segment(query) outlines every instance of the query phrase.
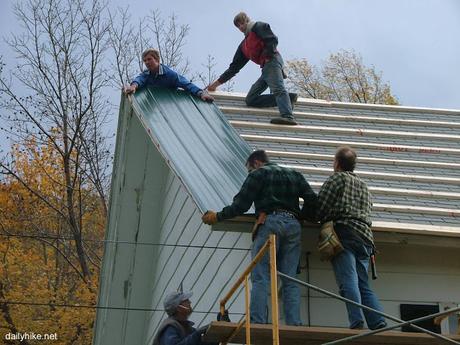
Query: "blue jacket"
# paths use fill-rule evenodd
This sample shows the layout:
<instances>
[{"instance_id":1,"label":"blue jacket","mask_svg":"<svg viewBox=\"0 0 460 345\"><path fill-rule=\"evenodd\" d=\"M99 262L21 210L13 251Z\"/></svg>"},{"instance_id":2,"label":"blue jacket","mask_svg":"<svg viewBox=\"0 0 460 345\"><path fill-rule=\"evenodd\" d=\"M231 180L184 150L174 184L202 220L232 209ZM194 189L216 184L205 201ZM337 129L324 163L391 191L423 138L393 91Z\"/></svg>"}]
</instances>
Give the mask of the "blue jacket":
<instances>
[{"instance_id":1,"label":"blue jacket","mask_svg":"<svg viewBox=\"0 0 460 345\"><path fill-rule=\"evenodd\" d=\"M181 322L174 318L174 316L170 316L162 322L157 333L154 338L152 345L218 345L218 343L206 343L201 340L201 333L193 327L194 323L190 321Z\"/></svg>"},{"instance_id":2,"label":"blue jacket","mask_svg":"<svg viewBox=\"0 0 460 345\"><path fill-rule=\"evenodd\" d=\"M189 325L188 332L192 332L184 336L181 330L174 326L176 325L170 325L164 329L159 339L160 345L200 345L202 344L201 340L201 336L192 326L193 323L190 322Z\"/></svg>"},{"instance_id":3,"label":"blue jacket","mask_svg":"<svg viewBox=\"0 0 460 345\"><path fill-rule=\"evenodd\" d=\"M203 91L198 87L183 76L174 71L166 65L160 64L158 74L154 74L148 70L146 70L139 75L133 80L131 84L137 84L139 89L146 86L160 87L175 88L181 88L190 93L196 96L200 97Z\"/></svg>"}]
</instances>

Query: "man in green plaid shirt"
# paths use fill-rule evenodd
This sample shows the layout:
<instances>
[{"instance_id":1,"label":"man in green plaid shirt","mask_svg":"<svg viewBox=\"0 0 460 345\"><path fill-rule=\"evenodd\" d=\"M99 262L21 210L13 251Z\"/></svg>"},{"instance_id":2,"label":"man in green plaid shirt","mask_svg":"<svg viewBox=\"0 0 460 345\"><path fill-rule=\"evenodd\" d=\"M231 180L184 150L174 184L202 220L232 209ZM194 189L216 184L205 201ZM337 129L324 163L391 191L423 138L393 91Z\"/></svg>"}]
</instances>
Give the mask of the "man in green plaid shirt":
<instances>
[{"instance_id":1,"label":"man in green plaid shirt","mask_svg":"<svg viewBox=\"0 0 460 345\"><path fill-rule=\"evenodd\" d=\"M317 197L301 173L294 170L282 167L270 162L264 150L259 150L252 153L249 157L246 164L249 173L239 192L233 199L233 203L223 208L220 212L208 211L202 218L204 223L211 224L243 214L254 204L257 215L267 214L265 220L259 227L252 246L252 257L254 258L271 234L275 234L277 238L277 262L279 271L291 277L295 277L300 256L301 227L298 219L300 214L299 197L304 200L302 215L308 215L310 210L313 217L316 207ZM268 323L268 316L267 312L269 284L269 257L267 253L253 270L251 276L252 283L251 298L251 323ZM297 284L285 278L281 278L283 283L283 301L285 320L287 325L301 325L300 312L300 290Z\"/></svg>"},{"instance_id":2,"label":"man in green plaid shirt","mask_svg":"<svg viewBox=\"0 0 460 345\"><path fill-rule=\"evenodd\" d=\"M374 242L371 227L371 215L372 205L371 196L367 186L354 172L357 157L355 151L349 147L340 147L336 153L334 163L334 174L328 178L321 188L318 197L318 218L322 224L333 220L335 231L345 249L332 259L332 263L336 279L341 295L346 298L365 305L379 311L383 310L375 294L370 287L368 280L368 271L370 256L374 249ZM351 329L362 329L364 325L364 317L370 330L386 327L386 323L383 317L375 313L364 310L351 304L346 304Z\"/></svg>"}]
</instances>

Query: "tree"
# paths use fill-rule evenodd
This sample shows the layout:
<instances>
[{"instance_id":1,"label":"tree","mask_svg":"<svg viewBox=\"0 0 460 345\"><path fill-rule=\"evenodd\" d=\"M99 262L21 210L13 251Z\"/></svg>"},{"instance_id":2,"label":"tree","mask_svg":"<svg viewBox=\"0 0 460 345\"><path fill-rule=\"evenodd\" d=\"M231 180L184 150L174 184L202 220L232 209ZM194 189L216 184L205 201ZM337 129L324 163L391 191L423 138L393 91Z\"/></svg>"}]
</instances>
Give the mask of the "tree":
<instances>
[{"instance_id":1,"label":"tree","mask_svg":"<svg viewBox=\"0 0 460 345\"><path fill-rule=\"evenodd\" d=\"M40 147L32 139L25 149L16 145L13 151L14 169L21 178L21 181L11 175L6 176L0 185L0 290L0 323L3 327L1 332L20 333L33 331L37 333L58 333L58 344L87 343L91 341L92 324L95 310L90 308L77 308L73 305L96 305L97 280L86 281L82 278L75 249L75 240L67 234L67 224L53 208L58 206L66 187L61 183L60 158L50 141L48 146ZM94 273L98 270L102 254L102 241L88 241L89 238L99 239L103 233L105 220L103 211L97 193L93 190L78 186L81 214L82 239ZM54 305L69 305L65 309ZM52 203L51 207L42 201ZM43 304L37 306L32 303Z\"/></svg>"},{"instance_id":2,"label":"tree","mask_svg":"<svg viewBox=\"0 0 460 345\"><path fill-rule=\"evenodd\" d=\"M179 73L185 75L189 72L190 66L188 58L184 58L183 51L190 28L188 24L180 24L177 16L173 13L165 20L160 10L151 10L147 16L140 18L136 25L134 24L128 9L119 8L113 12L109 12L109 24L110 46L113 51L115 58L112 63L113 69L117 71L116 79L120 87L131 81L133 77L145 68L141 56L143 51L152 47L159 50L161 62L167 65L175 70Z\"/></svg>"},{"instance_id":3,"label":"tree","mask_svg":"<svg viewBox=\"0 0 460 345\"><path fill-rule=\"evenodd\" d=\"M108 74L102 60L107 48L107 25L102 16L106 5L99 0L32 0L25 3L18 3L15 7L15 13L25 30L22 34L13 34L8 43L17 56L18 62L17 68L11 72L10 79L3 75L0 78L0 92L6 101L5 107L9 110L9 134L18 144L32 141L39 146L51 146L54 154L58 157L60 173L50 187L62 192L59 205L27 183L16 169L12 157L2 159L0 166L4 173L17 179L59 216L61 223L66 225L64 231L74 237L80 273L86 281L90 278L91 272L82 238L81 188L89 186L98 192L103 209L107 210L108 169L110 161L110 153L105 145L105 137L102 133L102 127L108 115L108 101L103 92L108 83ZM41 170L47 171L44 165Z\"/></svg>"},{"instance_id":4,"label":"tree","mask_svg":"<svg viewBox=\"0 0 460 345\"><path fill-rule=\"evenodd\" d=\"M377 72L374 66L366 67L363 62L362 57L353 51L347 51L343 50L335 54L331 54L320 69L310 65L306 59L291 60L287 62L288 79L288 83L300 94L307 97L324 99L334 101L366 103L393 104L398 104L397 98L391 93L390 85L382 81L382 74Z\"/></svg>"},{"instance_id":5,"label":"tree","mask_svg":"<svg viewBox=\"0 0 460 345\"><path fill-rule=\"evenodd\" d=\"M209 54L208 54L207 58L206 63L202 64L204 71L200 72L197 73L196 78L200 80L202 84L206 86L210 84L218 78L218 75L215 70L216 62L215 63L215 58ZM231 92L234 88L234 81L231 80L225 84L222 88L223 91Z\"/></svg>"}]
</instances>

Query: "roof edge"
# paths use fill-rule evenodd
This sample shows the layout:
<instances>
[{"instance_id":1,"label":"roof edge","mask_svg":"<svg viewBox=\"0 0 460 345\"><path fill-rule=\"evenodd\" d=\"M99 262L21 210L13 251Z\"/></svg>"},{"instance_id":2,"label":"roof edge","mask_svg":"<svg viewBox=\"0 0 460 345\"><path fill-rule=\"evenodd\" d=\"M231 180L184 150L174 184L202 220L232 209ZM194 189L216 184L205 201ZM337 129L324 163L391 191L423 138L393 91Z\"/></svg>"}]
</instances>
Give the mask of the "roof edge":
<instances>
[{"instance_id":1,"label":"roof edge","mask_svg":"<svg viewBox=\"0 0 460 345\"><path fill-rule=\"evenodd\" d=\"M420 235L433 236L447 238L456 238L460 239L460 227L431 225L427 224L403 223L379 221L373 221L372 230L376 232L405 234L410 235ZM250 233L254 219L254 215L245 214L247 215L240 216L230 220L223 221L212 226L212 230L217 231L233 231ZM303 225L304 228L315 229L319 229L319 224L306 222ZM230 224L233 230L228 230L229 226Z\"/></svg>"}]
</instances>

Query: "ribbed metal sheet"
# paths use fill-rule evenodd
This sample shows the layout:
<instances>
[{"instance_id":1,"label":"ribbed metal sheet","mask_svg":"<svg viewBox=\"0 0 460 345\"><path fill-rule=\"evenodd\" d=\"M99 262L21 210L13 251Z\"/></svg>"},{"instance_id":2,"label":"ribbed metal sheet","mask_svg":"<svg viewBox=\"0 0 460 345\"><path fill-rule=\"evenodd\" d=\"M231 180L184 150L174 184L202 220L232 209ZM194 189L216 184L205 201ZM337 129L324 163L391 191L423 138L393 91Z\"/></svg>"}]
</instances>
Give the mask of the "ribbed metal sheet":
<instances>
[{"instance_id":1,"label":"ribbed metal sheet","mask_svg":"<svg viewBox=\"0 0 460 345\"><path fill-rule=\"evenodd\" d=\"M152 89L147 88L135 93L132 99L134 109L147 131L150 137L168 164L182 181L199 208L203 212L209 209L219 210L232 201L232 197L238 192L247 174L245 162L252 149L237 133L214 103L207 103L180 90Z\"/></svg>"}]
</instances>

